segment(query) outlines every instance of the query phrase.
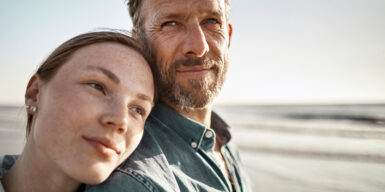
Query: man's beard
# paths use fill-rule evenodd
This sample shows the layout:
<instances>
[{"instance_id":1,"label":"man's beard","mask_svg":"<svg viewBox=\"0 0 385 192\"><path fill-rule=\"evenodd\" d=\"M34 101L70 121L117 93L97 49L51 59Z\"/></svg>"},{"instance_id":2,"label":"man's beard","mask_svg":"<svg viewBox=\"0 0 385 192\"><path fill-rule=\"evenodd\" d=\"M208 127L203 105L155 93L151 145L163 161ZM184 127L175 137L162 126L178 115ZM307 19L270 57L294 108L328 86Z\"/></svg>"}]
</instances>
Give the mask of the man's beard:
<instances>
[{"instance_id":1,"label":"man's beard","mask_svg":"<svg viewBox=\"0 0 385 192\"><path fill-rule=\"evenodd\" d=\"M161 61L157 65L157 69L159 73L157 79L159 94L162 98L181 109L198 108L203 108L212 102L215 97L217 96L221 89L225 80L225 76L227 71L227 56L222 62L207 58L208 57L203 57L203 58L179 60L174 62L166 69L161 67ZM176 69L182 66L199 66L207 68L211 68L209 73L214 73L214 80L208 76L199 79L189 79L186 87L177 82L176 81Z\"/></svg>"},{"instance_id":2,"label":"man's beard","mask_svg":"<svg viewBox=\"0 0 385 192\"><path fill-rule=\"evenodd\" d=\"M156 57L153 50L151 50L149 42L144 35L144 30L140 28L139 37L139 41L143 46L145 54L149 61L155 73L154 77L157 88L158 95L167 102L182 110L186 110L196 108L203 108L212 102L215 97L219 94L225 80L228 64L228 60L227 53L224 53L223 61L211 59L206 56L201 58L178 60L174 62L166 69L162 70L162 60ZM211 67L210 72L214 73L214 78L213 80L207 77L200 79L188 79L189 89L184 88L183 85L176 82L176 69L181 66L198 66Z\"/></svg>"}]
</instances>

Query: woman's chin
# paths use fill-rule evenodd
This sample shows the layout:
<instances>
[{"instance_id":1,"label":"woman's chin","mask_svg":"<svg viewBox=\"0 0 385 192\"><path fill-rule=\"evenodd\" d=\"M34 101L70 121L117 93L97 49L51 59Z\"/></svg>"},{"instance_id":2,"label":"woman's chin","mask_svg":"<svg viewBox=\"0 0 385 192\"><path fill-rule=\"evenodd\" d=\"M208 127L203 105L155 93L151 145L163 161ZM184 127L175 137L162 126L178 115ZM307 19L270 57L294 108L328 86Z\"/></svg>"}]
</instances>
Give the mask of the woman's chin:
<instances>
[{"instance_id":1,"label":"woman's chin","mask_svg":"<svg viewBox=\"0 0 385 192\"><path fill-rule=\"evenodd\" d=\"M101 183L107 179L110 175L112 173L113 169L108 167L104 167L96 166L98 167L94 167L84 170L80 170L76 173L73 174L73 178L81 183L90 184L97 184Z\"/></svg>"},{"instance_id":2,"label":"woman's chin","mask_svg":"<svg viewBox=\"0 0 385 192\"><path fill-rule=\"evenodd\" d=\"M93 185L95 184L99 184L103 182L110 176L111 172L108 172L104 173L104 174L99 172L95 172L95 174L92 174L92 173L84 175L83 178L79 178L79 181L81 181L81 183L89 184Z\"/></svg>"}]
</instances>

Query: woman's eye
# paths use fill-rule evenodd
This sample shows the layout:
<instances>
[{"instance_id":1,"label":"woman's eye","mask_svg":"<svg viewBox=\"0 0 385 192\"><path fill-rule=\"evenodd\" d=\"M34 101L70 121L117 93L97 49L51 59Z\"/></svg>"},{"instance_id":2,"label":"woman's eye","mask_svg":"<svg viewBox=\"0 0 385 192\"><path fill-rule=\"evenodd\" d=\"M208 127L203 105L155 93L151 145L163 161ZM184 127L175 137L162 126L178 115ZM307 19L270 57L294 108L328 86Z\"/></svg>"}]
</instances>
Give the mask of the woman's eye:
<instances>
[{"instance_id":1,"label":"woman's eye","mask_svg":"<svg viewBox=\"0 0 385 192\"><path fill-rule=\"evenodd\" d=\"M103 93L104 94L105 94L105 90L104 86L98 83L92 82L93 83L88 83L89 86Z\"/></svg>"},{"instance_id":2,"label":"woman's eye","mask_svg":"<svg viewBox=\"0 0 385 192\"><path fill-rule=\"evenodd\" d=\"M144 109L140 107L131 107L130 110L141 115L144 115L145 113Z\"/></svg>"}]
</instances>

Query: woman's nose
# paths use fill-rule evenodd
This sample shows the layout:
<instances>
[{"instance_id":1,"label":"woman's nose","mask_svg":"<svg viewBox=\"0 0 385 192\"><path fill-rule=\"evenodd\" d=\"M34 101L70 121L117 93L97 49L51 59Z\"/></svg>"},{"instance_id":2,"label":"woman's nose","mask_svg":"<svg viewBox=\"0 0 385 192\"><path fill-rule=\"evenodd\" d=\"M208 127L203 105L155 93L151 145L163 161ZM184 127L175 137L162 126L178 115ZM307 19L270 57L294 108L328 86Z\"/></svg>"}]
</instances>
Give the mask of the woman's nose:
<instances>
[{"instance_id":1,"label":"woman's nose","mask_svg":"<svg viewBox=\"0 0 385 192\"><path fill-rule=\"evenodd\" d=\"M101 117L101 122L103 126L110 128L116 129L117 132L122 134L126 132L128 126L129 120L129 114L127 106L123 104L117 104L113 105L109 105L106 110Z\"/></svg>"}]
</instances>

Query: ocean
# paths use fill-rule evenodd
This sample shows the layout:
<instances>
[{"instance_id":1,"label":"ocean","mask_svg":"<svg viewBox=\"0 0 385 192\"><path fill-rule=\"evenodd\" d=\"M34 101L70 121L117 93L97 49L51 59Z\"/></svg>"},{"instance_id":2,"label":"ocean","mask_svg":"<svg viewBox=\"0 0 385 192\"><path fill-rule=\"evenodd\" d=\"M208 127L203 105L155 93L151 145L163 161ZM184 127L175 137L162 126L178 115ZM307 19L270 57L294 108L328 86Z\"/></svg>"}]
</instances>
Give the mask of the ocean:
<instances>
[{"instance_id":1,"label":"ocean","mask_svg":"<svg viewBox=\"0 0 385 192\"><path fill-rule=\"evenodd\" d=\"M240 155L256 191L262 191L277 192L281 191L292 192L316 192L320 191L337 192L345 191L354 192L385 192L385 104L371 104L369 105L290 105L268 106L215 106L214 110L224 118L230 125L233 138L239 149ZM22 107L4 106L0 108L0 155L20 153L25 142L25 113Z\"/></svg>"}]
</instances>

